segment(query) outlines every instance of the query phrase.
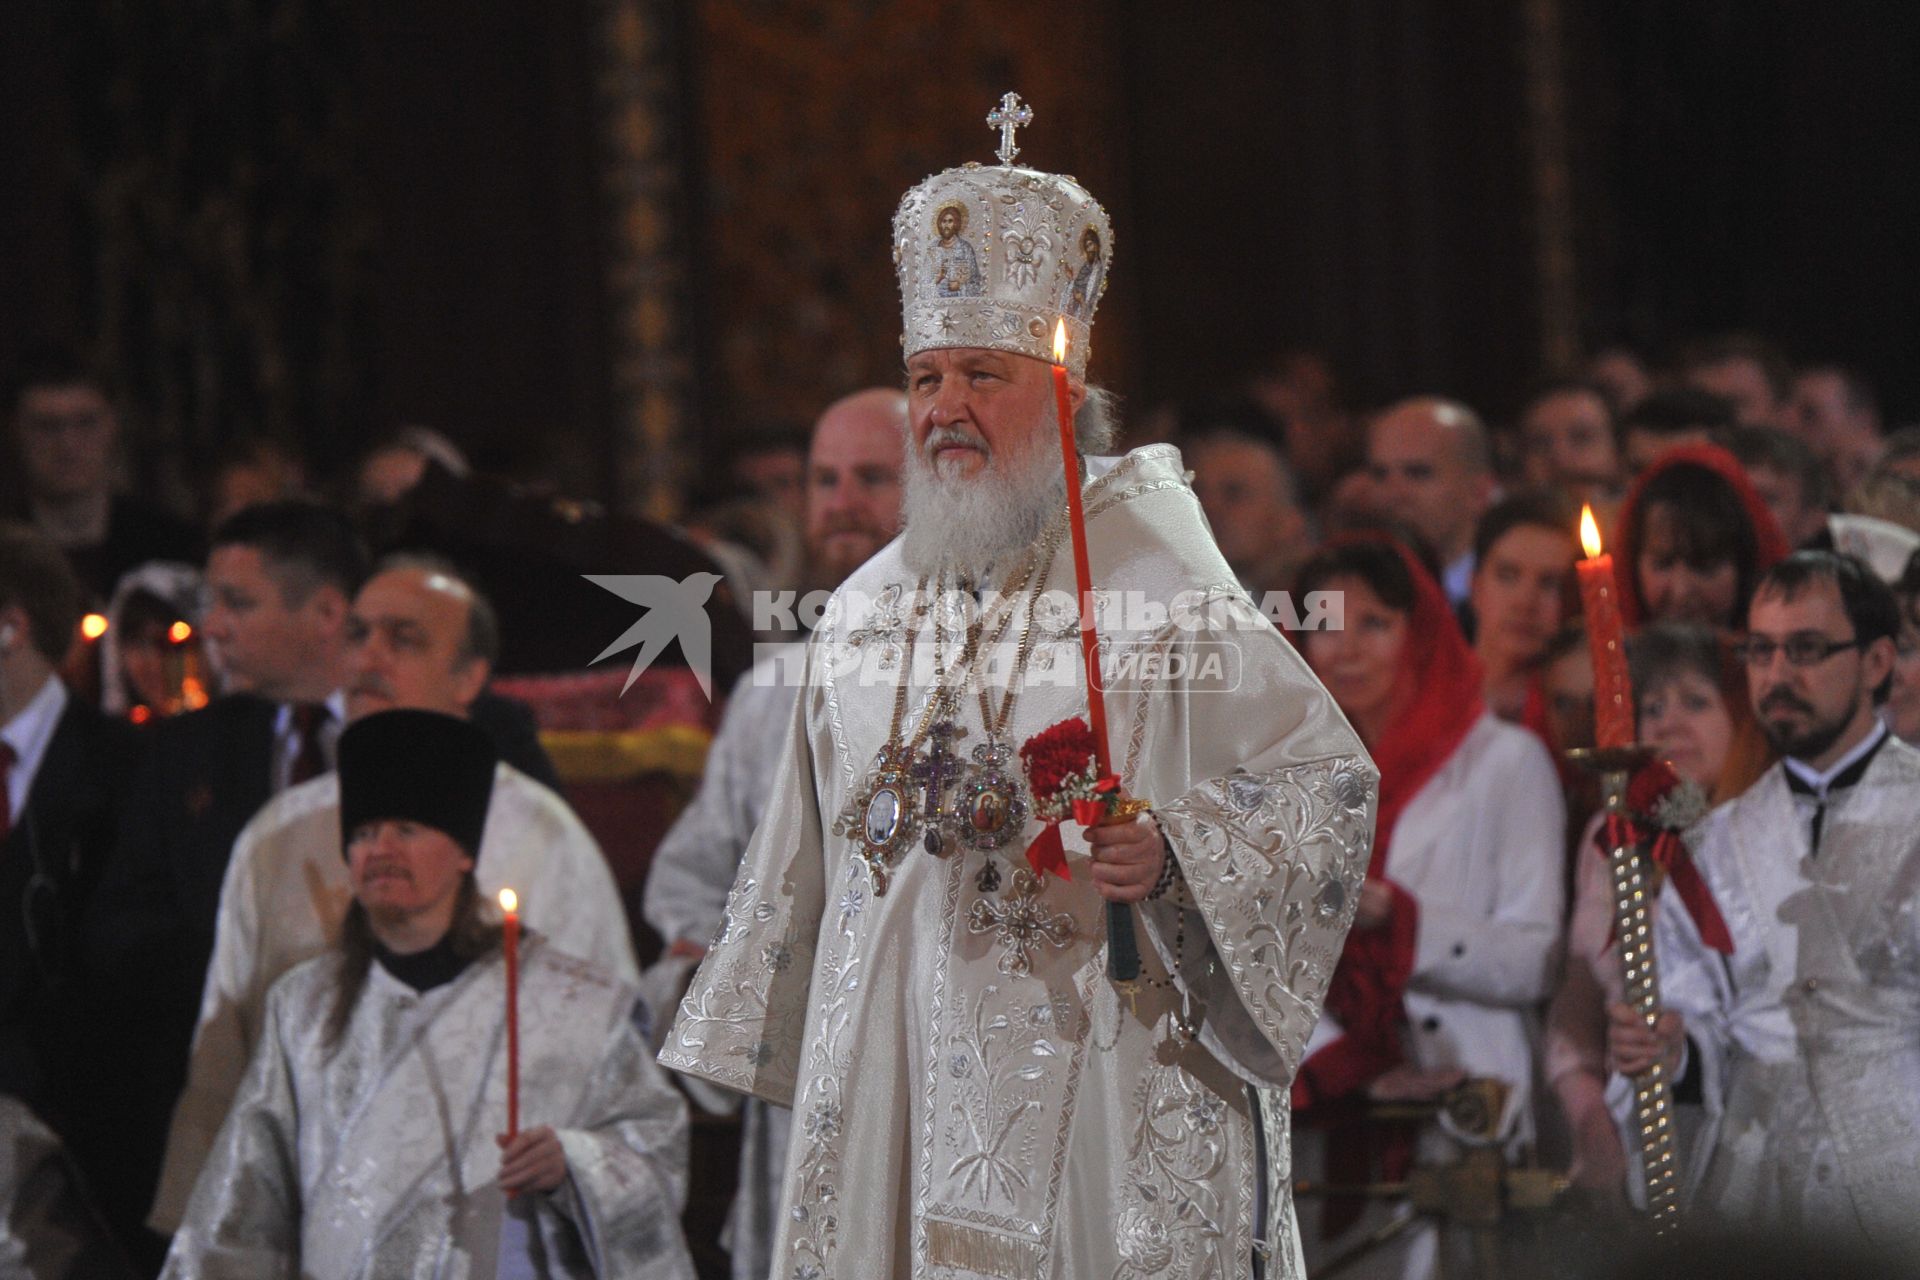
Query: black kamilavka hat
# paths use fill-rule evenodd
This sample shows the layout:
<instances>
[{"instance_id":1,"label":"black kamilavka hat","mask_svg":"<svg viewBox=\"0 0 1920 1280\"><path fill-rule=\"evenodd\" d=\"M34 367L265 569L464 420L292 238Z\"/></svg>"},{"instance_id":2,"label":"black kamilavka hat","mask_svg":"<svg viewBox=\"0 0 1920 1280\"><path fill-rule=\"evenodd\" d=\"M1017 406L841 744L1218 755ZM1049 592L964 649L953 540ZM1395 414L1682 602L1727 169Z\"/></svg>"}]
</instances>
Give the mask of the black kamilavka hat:
<instances>
[{"instance_id":1,"label":"black kamilavka hat","mask_svg":"<svg viewBox=\"0 0 1920 1280\"><path fill-rule=\"evenodd\" d=\"M426 710L402 709L374 713L352 724L340 735L337 754L343 856L352 832L366 823L384 820L409 820L441 830L477 858L490 800L498 756L488 735L468 720Z\"/></svg>"}]
</instances>

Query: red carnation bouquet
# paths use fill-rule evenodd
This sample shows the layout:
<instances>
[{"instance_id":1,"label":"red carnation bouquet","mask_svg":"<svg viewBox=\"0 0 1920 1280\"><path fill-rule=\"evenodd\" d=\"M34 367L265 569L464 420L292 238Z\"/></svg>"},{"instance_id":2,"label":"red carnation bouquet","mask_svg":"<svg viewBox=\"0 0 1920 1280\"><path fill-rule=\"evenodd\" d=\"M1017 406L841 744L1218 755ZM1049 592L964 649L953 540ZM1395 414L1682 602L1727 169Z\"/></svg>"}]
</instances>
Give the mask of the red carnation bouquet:
<instances>
[{"instance_id":1,"label":"red carnation bouquet","mask_svg":"<svg viewBox=\"0 0 1920 1280\"><path fill-rule=\"evenodd\" d=\"M1111 812L1120 794L1117 777L1098 772L1096 745L1091 728L1083 718L1077 716L1060 722L1031 737L1019 750L1034 803L1033 813L1046 824L1027 850L1028 861L1037 875L1053 874L1070 879L1058 825L1070 817L1084 826L1099 825Z\"/></svg>"},{"instance_id":2,"label":"red carnation bouquet","mask_svg":"<svg viewBox=\"0 0 1920 1280\"><path fill-rule=\"evenodd\" d=\"M1659 874L1664 874L1672 883L1707 946L1730 955L1733 949L1730 934L1708 887L1689 855L1681 833L1706 816L1710 808L1706 793L1698 784L1682 779L1666 760L1654 760L1637 769L1628 782L1625 816L1609 815L1598 834L1602 857L1623 843L1643 848Z\"/></svg>"}]
</instances>

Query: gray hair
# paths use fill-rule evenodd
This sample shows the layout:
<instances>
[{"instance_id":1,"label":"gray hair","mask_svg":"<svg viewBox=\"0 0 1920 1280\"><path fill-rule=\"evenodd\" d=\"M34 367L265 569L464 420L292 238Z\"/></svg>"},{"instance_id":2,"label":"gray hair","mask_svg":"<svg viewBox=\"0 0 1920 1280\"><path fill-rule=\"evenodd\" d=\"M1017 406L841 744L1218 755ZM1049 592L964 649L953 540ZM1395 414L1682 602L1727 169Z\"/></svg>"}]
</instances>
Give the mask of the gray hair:
<instances>
[{"instance_id":1,"label":"gray hair","mask_svg":"<svg viewBox=\"0 0 1920 1280\"><path fill-rule=\"evenodd\" d=\"M1087 383L1083 402L1074 419L1074 429L1081 453L1089 455L1106 454L1112 450L1119 435L1119 396L1106 388Z\"/></svg>"}]
</instances>

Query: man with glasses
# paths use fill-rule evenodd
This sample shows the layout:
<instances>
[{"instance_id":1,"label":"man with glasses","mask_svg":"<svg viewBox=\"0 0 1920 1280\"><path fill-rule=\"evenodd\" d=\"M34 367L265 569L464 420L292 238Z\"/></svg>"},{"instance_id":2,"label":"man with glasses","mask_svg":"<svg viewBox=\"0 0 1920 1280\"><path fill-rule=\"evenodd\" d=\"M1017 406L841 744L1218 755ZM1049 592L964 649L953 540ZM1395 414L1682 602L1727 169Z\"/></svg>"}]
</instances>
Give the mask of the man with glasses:
<instances>
[{"instance_id":1,"label":"man with glasses","mask_svg":"<svg viewBox=\"0 0 1920 1280\"><path fill-rule=\"evenodd\" d=\"M1665 1010L1650 1028L1625 1005L1613 1006L1609 1043L1615 1069L1630 1076L1661 1060L1680 1078L1698 1076L1708 1116L1683 1172L1695 1188L1695 1213L1740 1223L1804 1231L1920 1258L1920 1219L1911 1212L1920 1188L1920 798L1920 752L1890 734L1875 710L1888 694L1900 621L1891 591L1857 559L1811 550L1790 556L1764 575L1751 602L1744 654L1753 709L1782 759L1744 794L1716 810L1688 839L1732 939L1730 954L1707 948L1692 916L1668 893L1659 916L1656 938ZM1617 1113L1628 1109L1630 1089L1616 1077Z\"/></svg>"}]
</instances>

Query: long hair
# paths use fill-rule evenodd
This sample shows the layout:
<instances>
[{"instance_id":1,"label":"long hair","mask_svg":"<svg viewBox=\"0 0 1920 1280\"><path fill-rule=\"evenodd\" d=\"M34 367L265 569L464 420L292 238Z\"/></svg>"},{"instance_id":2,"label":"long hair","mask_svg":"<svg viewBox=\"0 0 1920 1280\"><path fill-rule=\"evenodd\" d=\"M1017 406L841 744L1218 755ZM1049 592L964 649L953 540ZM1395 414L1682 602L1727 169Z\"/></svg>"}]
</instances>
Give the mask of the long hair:
<instances>
[{"instance_id":1,"label":"long hair","mask_svg":"<svg viewBox=\"0 0 1920 1280\"><path fill-rule=\"evenodd\" d=\"M1738 630L1744 626L1744 610L1761 576L1789 553L1787 541L1733 455L1716 445L1703 444L1672 447L1641 475L1628 492L1618 516L1620 535L1615 560L1621 614L1629 632L1648 622L1648 606L1641 589L1637 561L1644 545L1647 509L1662 504L1671 513L1680 557L1700 567L1730 561L1737 572L1733 615L1716 621L1716 625Z\"/></svg>"},{"instance_id":2,"label":"long hair","mask_svg":"<svg viewBox=\"0 0 1920 1280\"><path fill-rule=\"evenodd\" d=\"M365 986L377 944L368 915L357 898L349 904L338 949L334 999L327 1020L324 1044L329 1054L337 1048ZM469 961L488 953L499 944L502 930L489 916L472 872L465 874L460 882L447 938L456 957Z\"/></svg>"}]
</instances>

